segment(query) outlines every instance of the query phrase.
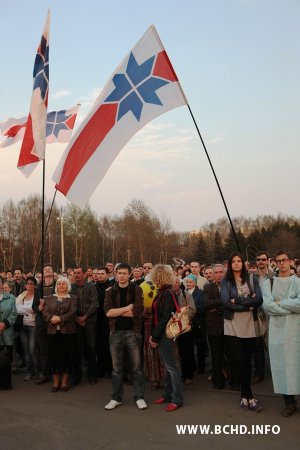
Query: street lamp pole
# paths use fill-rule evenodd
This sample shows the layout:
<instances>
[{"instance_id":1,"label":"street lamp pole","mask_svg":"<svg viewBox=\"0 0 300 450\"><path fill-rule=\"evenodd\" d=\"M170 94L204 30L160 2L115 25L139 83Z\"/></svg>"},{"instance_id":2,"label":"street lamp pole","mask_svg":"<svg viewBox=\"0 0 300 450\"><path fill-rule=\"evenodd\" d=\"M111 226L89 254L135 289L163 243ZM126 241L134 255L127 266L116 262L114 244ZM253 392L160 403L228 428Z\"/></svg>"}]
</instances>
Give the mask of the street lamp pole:
<instances>
[{"instance_id":1,"label":"street lamp pole","mask_svg":"<svg viewBox=\"0 0 300 450\"><path fill-rule=\"evenodd\" d=\"M249 262L248 249L250 246L250 245L249 243L246 247L246 258L247 262Z\"/></svg>"},{"instance_id":2,"label":"street lamp pole","mask_svg":"<svg viewBox=\"0 0 300 450\"><path fill-rule=\"evenodd\" d=\"M6 269L6 252L7 251L3 250L3 254L4 264L4 272Z\"/></svg>"},{"instance_id":3,"label":"street lamp pole","mask_svg":"<svg viewBox=\"0 0 300 450\"><path fill-rule=\"evenodd\" d=\"M64 248L64 231L63 226L64 218L62 215L61 217L57 217L57 221L58 219L60 221L61 229L61 257L62 273L66 272L65 271L65 265Z\"/></svg>"}]
</instances>

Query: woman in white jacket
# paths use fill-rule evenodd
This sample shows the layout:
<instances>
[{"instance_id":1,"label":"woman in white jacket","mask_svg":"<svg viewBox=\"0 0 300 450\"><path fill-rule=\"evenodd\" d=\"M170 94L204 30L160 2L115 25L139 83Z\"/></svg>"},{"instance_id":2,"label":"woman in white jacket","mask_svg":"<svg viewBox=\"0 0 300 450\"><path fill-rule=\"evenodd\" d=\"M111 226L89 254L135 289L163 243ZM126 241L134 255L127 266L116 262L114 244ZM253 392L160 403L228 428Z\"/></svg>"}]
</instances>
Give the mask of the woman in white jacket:
<instances>
[{"instance_id":1,"label":"woman in white jacket","mask_svg":"<svg viewBox=\"0 0 300 450\"><path fill-rule=\"evenodd\" d=\"M37 358L35 338L35 313L32 308L35 287L38 283L34 277L28 277L25 282L25 288L26 290L19 295L16 300L16 306L18 314L23 316L23 325L20 334L20 338L25 360L27 371L24 381L29 381L36 378L38 361Z\"/></svg>"}]
</instances>

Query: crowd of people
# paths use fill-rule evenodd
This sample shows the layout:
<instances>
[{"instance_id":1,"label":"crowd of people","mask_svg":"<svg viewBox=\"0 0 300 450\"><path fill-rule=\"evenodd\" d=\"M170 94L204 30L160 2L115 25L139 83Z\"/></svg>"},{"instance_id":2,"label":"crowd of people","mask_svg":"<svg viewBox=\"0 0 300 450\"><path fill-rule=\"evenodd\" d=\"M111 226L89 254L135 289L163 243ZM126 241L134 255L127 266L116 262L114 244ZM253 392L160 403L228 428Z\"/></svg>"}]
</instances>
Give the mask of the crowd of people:
<instances>
[{"instance_id":1,"label":"crowd of people","mask_svg":"<svg viewBox=\"0 0 300 450\"><path fill-rule=\"evenodd\" d=\"M151 390L164 389L154 402L157 406L166 402L165 411L174 411L183 405L183 384L192 385L195 373L208 374L214 389L223 389L228 385L231 390L241 390L240 405L242 410L262 411L262 404L253 396L252 385L263 381L265 376L265 351L269 352L274 391L283 395L284 405L282 415L287 418L297 411L296 397L300 392L300 266L286 250L279 250L271 260L266 251L258 251L255 262L247 262L239 252L233 253L225 262L204 266L196 261L176 267L149 262L133 267L125 263L114 264L110 261L104 266L85 270L81 267L69 268L65 273L57 274L49 263L44 266L42 274L25 273L18 268L13 271L2 271L0 278L0 389L12 390L12 374L23 375L25 383L32 380L38 385L52 381L51 392L65 392L82 382L85 372L88 383L95 385L100 377L111 379L112 385L111 399L105 406L105 410L111 410L122 404L124 380L133 385L134 397L138 409L146 409L145 393L147 382ZM187 332L179 335L176 339L168 339L165 328L173 315L179 309L186 310L191 326Z\"/></svg>"}]
</instances>

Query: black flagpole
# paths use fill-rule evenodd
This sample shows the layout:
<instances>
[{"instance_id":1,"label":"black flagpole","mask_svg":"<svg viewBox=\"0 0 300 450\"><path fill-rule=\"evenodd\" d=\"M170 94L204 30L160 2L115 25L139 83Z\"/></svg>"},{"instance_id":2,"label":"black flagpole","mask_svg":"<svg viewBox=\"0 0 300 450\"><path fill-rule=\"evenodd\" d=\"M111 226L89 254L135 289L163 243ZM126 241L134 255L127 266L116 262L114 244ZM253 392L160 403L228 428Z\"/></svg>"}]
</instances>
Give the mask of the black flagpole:
<instances>
[{"instance_id":1,"label":"black flagpole","mask_svg":"<svg viewBox=\"0 0 300 450\"><path fill-rule=\"evenodd\" d=\"M42 198L42 218L41 231L42 235L41 244L41 284L42 286L43 287L44 275L43 277L44 259L44 252L45 232L45 228L44 224L45 218L45 156L44 154L43 165L43 179ZM43 288L42 287L42 289L43 292Z\"/></svg>"},{"instance_id":2,"label":"black flagpole","mask_svg":"<svg viewBox=\"0 0 300 450\"><path fill-rule=\"evenodd\" d=\"M231 218L224 198L221 188L214 169L212 164L208 153L197 124L193 114L189 105L188 103L187 105L190 113L196 128L201 141L208 160L212 171L219 190L227 215L230 224L234 237L237 247L240 253L241 253L241 251L237 237Z\"/></svg>"},{"instance_id":3,"label":"black flagpole","mask_svg":"<svg viewBox=\"0 0 300 450\"><path fill-rule=\"evenodd\" d=\"M44 231L44 235L46 234L48 227L48 226L52 212L56 196L57 192L57 189L55 189L55 191L52 202L49 213L45 227ZM37 267L42 251L42 245L40 245L39 251L35 265L34 270L34 275L35 275ZM44 218L44 215L43 216ZM43 228L43 225L42 226Z\"/></svg>"}]
</instances>

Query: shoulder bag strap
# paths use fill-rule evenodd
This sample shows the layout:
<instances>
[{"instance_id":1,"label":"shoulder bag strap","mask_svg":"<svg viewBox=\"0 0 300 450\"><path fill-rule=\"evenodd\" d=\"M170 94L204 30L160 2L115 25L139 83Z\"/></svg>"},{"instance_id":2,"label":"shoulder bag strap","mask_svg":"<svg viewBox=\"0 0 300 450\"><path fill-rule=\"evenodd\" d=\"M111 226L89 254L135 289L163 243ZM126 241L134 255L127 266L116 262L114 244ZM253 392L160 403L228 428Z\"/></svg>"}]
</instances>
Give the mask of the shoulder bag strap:
<instances>
[{"instance_id":1,"label":"shoulder bag strap","mask_svg":"<svg viewBox=\"0 0 300 450\"><path fill-rule=\"evenodd\" d=\"M250 287L252 291L251 295L253 295L255 291L254 288L254 277L253 273L250 273L249 278Z\"/></svg>"},{"instance_id":2,"label":"shoulder bag strap","mask_svg":"<svg viewBox=\"0 0 300 450\"><path fill-rule=\"evenodd\" d=\"M174 294L172 290L173 289L169 289L170 292L172 296L176 309L177 312L180 312L181 310L176 299Z\"/></svg>"}]
</instances>

